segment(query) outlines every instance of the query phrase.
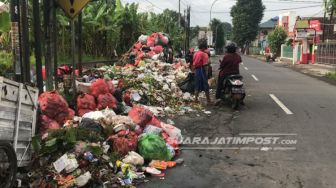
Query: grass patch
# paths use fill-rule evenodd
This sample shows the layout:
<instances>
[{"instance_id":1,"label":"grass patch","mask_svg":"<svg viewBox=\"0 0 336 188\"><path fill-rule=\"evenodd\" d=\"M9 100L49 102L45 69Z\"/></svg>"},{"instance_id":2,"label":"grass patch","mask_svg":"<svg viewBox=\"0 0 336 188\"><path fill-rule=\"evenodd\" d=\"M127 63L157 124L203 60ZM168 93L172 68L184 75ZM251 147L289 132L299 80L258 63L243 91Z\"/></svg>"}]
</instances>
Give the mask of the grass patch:
<instances>
[{"instance_id":1,"label":"grass patch","mask_svg":"<svg viewBox=\"0 0 336 188\"><path fill-rule=\"evenodd\" d=\"M336 80L336 70L335 72L331 72L326 74L326 77L333 80Z\"/></svg>"}]
</instances>

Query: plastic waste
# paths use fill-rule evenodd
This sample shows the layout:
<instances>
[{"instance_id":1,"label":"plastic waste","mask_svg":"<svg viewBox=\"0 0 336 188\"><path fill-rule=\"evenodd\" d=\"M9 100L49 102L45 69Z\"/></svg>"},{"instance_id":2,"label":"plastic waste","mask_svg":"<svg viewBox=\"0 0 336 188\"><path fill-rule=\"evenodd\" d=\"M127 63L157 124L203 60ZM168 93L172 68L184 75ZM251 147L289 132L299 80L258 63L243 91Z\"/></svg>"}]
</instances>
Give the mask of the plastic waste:
<instances>
[{"instance_id":1,"label":"plastic waste","mask_svg":"<svg viewBox=\"0 0 336 188\"><path fill-rule=\"evenodd\" d=\"M135 151L137 147L138 137L136 133L132 131L121 131L114 135L109 137L108 140L112 141L112 145L113 151L114 151L123 156L127 154L128 154L129 151Z\"/></svg>"},{"instance_id":2,"label":"plastic waste","mask_svg":"<svg viewBox=\"0 0 336 188\"><path fill-rule=\"evenodd\" d=\"M134 122L135 123L141 126L144 126L151 121L153 114L148 110L141 106L135 106L129 111L128 115Z\"/></svg>"},{"instance_id":3,"label":"plastic waste","mask_svg":"<svg viewBox=\"0 0 336 188\"><path fill-rule=\"evenodd\" d=\"M138 144L138 151L140 155L144 157L145 160L160 160L169 161L173 157L169 151L163 138L157 135L153 134L143 134L140 138Z\"/></svg>"},{"instance_id":4,"label":"plastic waste","mask_svg":"<svg viewBox=\"0 0 336 188\"><path fill-rule=\"evenodd\" d=\"M69 159L68 158L67 154L64 154L64 155L54 162L53 165L56 171L59 173L65 169L70 163Z\"/></svg>"},{"instance_id":5,"label":"plastic waste","mask_svg":"<svg viewBox=\"0 0 336 188\"><path fill-rule=\"evenodd\" d=\"M117 101L115 97L111 94L109 93L105 93L107 94L102 94L98 96L97 101L97 108L100 110L107 108L109 108L113 109L117 108Z\"/></svg>"},{"instance_id":6,"label":"plastic waste","mask_svg":"<svg viewBox=\"0 0 336 188\"><path fill-rule=\"evenodd\" d=\"M109 89L107 84L104 79L99 79L97 80L91 84L91 89L90 87L91 93L91 95L95 96L93 97L98 97L99 95L103 95L109 93Z\"/></svg>"},{"instance_id":7,"label":"plastic waste","mask_svg":"<svg viewBox=\"0 0 336 188\"><path fill-rule=\"evenodd\" d=\"M162 128L157 127L155 126L150 125L146 126L146 128L144 129L144 133L151 134L161 135L159 134L162 132Z\"/></svg>"},{"instance_id":8,"label":"plastic waste","mask_svg":"<svg viewBox=\"0 0 336 188\"><path fill-rule=\"evenodd\" d=\"M91 173L89 172L87 172L77 178L75 180L77 186L82 187L84 186L88 183L91 178Z\"/></svg>"},{"instance_id":9,"label":"plastic waste","mask_svg":"<svg viewBox=\"0 0 336 188\"><path fill-rule=\"evenodd\" d=\"M138 166L142 166L144 163L144 158L142 156L137 153L133 151L130 151L125 157L122 161L122 162L133 165Z\"/></svg>"},{"instance_id":10,"label":"plastic waste","mask_svg":"<svg viewBox=\"0 0 336 188\"><path fill-rule=\"evenodd\" d=\"M153 175L157 175L161 174L161 171L155 168L151 167L146 167L145 172Z\"/></svg>"},{"instance_id":11,"label":"plastic waste","mask_svg":"<svg viewBox=\"0 0 336 188\"><path fill-rule=\"evenodd\" d=\"M95 120L99 120L105 117L106 116L102 113L104 112L98 111L91 111L93 112L89 112L83 115L83 118L87 118Z\"/></svg>"},{"instance_id":12,"label":"plastic waste","mask_svg":"<svg viewBox=\"0 0 336 188\"><path fill-rule=\"evenodd\" d=\"M94 158L93 154L90 152L85 152L83 156L84 159L90 162L92 162Z\"/></svg>"},{"instance_id":13,"label":"plastic waste","mask_svg":"<svg viewBox=\"0 0 336 188\"><path fill-rule=\"evenodd\" d=\"M176 127L175 126L163 123L161 123L161 127L169 136L170 137L177 140L177 141L181 141L182 139L182 137L181 130Z\"/></svg>"}]
</instances>

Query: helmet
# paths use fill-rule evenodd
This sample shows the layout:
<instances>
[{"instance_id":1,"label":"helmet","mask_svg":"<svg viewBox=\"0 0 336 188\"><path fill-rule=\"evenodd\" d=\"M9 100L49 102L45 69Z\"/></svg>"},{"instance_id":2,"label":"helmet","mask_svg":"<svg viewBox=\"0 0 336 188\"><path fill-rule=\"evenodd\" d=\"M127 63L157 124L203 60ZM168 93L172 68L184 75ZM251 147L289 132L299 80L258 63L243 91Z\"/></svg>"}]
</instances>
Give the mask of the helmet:
<instances>
[{"instance_id":1,"label":"helmet","mask_svg":"<svg viewBox=\"0 0 336 188\"><path fill-rule=\"evenodd\" d=\"M228 42L230 43L227 43L226 48L237 48L237 47L236 43L232 42Z\"/></svg>"},{"instance_id":2,"label":"helmet","mask_svg":"<svg viewBox=\"0 0 336 188\"><path fill-rule=\"evenodd\" d=\"M235 53L237 49L237 47L236 43L232 42L230 42L224 47L226 48L228 53Z\"/></svg>"}]
</instances>

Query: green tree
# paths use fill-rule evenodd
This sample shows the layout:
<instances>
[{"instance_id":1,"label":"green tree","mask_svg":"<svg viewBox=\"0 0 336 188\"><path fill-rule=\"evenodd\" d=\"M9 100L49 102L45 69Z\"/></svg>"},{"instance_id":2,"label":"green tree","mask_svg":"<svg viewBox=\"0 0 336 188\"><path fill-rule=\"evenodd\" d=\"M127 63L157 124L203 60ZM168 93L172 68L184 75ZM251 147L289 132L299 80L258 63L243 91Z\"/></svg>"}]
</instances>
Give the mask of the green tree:
<instances>
[{"instance_id":1,"label":"green tree","mask_svg":"<svg viewBox=\"0 0 336 188\"><path fill-rule=\"evenodd\" d=\"M276 27L275 30L270 33L269 34L267 39L273 53L277 53L275 54L279 55L281 51L281 45L284 44L285 44L287 37L287 33L283 27Z\"/></svg>"},{"instance_id":2,"label":"green tree","mask_svg":"<svg viewBox=\"0 0 336 188\"><path fill-rule=\"evenodd\" d=\"M237 0L236 5L232 6L231 12L233 27L232 39L241 47L245 46L244 45L244 44L248 44L255 39L258 33L258 27L263 17L264 13L265 7L262 2L262 0Z\"/></svg>"},{"instance_id":3,"label":"green tree","mask_svg":"<svg viewBox=\"0 0 336 188\"><path fill-rule=\"evenodd\" d=\"M224 22L223 25L224 29L225 37L226 40L230 40L232 36L232 25L230 23L226 22Z\"/></svg>"}]
</instances>

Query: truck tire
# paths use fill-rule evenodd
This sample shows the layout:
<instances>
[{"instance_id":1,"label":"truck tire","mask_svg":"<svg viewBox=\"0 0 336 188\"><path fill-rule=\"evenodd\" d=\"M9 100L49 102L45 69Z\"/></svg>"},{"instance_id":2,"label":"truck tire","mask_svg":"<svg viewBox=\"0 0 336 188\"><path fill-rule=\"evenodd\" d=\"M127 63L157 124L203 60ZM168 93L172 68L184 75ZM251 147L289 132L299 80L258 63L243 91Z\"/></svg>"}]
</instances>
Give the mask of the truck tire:
<instances>
[{"instance_id":1,"label":"truck tire","mask_svg":"<svg viewBox=\"0 0 336 188\"><path fill-rule=\"evenodd\" d=\"M0 166L0 187L3 188L11 188L13 187L16 180L17 166L17 159L16 154L11 144L10 144L6 142L0 141L0 155L6 155L6 157L1 157L7 161L0 161L0 163L6 163L6 165L1 165ZM1 169L5 167L4 166L7 168L5 169Z\"/></svg>"}]
</instances>

